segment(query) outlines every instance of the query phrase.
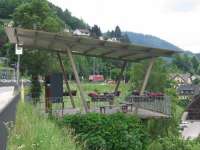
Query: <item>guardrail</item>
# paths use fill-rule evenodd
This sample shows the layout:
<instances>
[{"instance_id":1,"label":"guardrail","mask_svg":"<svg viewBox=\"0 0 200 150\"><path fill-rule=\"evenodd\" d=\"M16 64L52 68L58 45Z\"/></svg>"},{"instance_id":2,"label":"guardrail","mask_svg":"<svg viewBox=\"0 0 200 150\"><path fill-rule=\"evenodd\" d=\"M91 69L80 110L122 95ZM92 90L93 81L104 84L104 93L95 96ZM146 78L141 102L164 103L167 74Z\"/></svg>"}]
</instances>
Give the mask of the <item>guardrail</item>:
<instances>
[{"instance_id":1,"label":"guardrail","mask_svg":"<svg viewBox=\"0 0 200 150\"><path fill-rule=\"evenodd\" d=\"M168 115L172 114L171 113L171 101L169 96L139 96L131 95L133 96L129 96L126 100L127 102L131 103L138 108L141 108L157 112L162 113Z\"/></svg>"},{"instance_id":2,"label":"guardrail","mask_svg":"<svg viewBox=\"0 0 200 150\"><path fill-rule=\"evenodd\" d=\"M19 91L12 99L8 105L0 111L0 150L6 150L6 146L8 134L8 130L6 124L10 122L15 122L16 112L17 103L18 103L20 96Z\"/></svg>"},{"instance_id":3,"label":"guardrail","mask_svg":"<svg viewBox=\"0 0 200 150\"><path fill-rule=\"evenodd\" d=\"M0 79L11 80L16 80L16 76L15 69L11 68L5 68L7 67L3 68L0 68Z\"/></svg>"},{"instance_id":4,"label":"guardrail","mask_svg":"<svg viewBox=\"0 0 200 150\"><path fill-rule=\"evenodd\" d=\"M16 77L15 69L11 68L6 68L7 67L3 68L0 68L0 87L5 86L15 86L17 84Z\"/></svg>"}]
</instances>

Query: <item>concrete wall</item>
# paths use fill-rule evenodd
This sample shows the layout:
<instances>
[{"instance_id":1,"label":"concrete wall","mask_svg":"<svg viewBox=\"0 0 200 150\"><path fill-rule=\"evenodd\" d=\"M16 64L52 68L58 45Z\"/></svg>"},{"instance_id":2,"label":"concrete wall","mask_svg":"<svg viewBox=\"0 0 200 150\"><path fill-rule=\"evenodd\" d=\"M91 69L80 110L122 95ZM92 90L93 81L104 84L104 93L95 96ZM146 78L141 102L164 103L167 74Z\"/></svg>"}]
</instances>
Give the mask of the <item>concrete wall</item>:
<instances>
[{"instance_id":1,"label":"concrete wall","mask_svg":"<svg viewBox=\"0 0 200 150\"><path fill-rule=\"evenodd\" d=\"M0 114L0 150L6 150L6 145L7 141L8 131L6 125L3 123L7 122L10 122L15 121L16 114L16 110L17 104L19 100L20 97L18 93L17 95L13 97L13 99L3 110Z\"/></svg>"}]
</instances>

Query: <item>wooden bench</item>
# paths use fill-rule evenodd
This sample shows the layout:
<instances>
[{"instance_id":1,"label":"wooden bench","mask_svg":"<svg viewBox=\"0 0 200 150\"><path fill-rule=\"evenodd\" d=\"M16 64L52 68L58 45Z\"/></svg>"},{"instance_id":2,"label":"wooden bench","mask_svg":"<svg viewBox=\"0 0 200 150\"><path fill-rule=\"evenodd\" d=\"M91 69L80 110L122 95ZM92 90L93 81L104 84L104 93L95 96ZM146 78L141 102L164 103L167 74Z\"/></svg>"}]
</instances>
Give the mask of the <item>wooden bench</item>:
<instances>
[{"instance_id":1,"label":"wooden bench","mask_svg":"<svg viewBox=\"0 0 200 150\"><path fill-rule=\"evenodd\" d=\"M111 109L117 107L121 108L120 109L123 113L127 113L128 111L129 105L131 108L131 113L133 110L133 106L135 106L131 103L122 103L119 105L110 105L100 106L100 113L104 113L105 115L106 111L106 108L110 108Z\"/></svg>"},{"instance_id":2,"label":"wooden bench","mask_svg":"<svg viewBox=\"0 0 200 150\"><path fill-rule=\"evenodd\" d=\"M76 96L77 92L76 90L71 90L71 92L72 96ZM64 91L66 92L63 92L63 96L70 96L69 92L68 91Z\"/></svg>"},{"instance_id":3,"label":"wooden bench","mask_svg":"<svg viewBox=\"0 0 200 150\"><path fill-rule=\"evenodd\" d=\"M123 109L128 112L128 107L130 106L131 109L130 112L133 112L133 108L134 104L133 103L123 102L119 104L123 105L121 106L125 105Z\"/></svg>"},{"instance_id":4,"label":"wooden bench","mask_svg":"<svg viewBox=\"0 0 200 150\"><path fill-rule=\"evenodd\" d=\"M91 97L92 102L109 102L114 100L114 95L98 95Z\"/></svg>"},{"instance_id":5,"label":"wooden bench","mask_svg":"<svg viewBox=\"0 0 200 150\"><path fill-rule=\"evenodd\" d=\"M100 106L100 113L104 113L105 115L106 111L106 108L110 108L111 109L115 107L116 107L118 106L110 105L103 105L105 106Z\"/></svg>"}]
</instances>

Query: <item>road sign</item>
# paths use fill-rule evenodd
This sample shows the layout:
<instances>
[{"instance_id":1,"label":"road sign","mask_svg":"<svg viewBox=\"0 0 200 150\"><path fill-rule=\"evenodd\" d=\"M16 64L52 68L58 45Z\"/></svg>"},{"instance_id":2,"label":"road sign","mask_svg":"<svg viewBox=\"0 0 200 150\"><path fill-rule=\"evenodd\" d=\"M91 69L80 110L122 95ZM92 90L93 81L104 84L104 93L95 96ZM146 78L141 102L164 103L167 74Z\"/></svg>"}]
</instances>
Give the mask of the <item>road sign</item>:
<instances>
[{"instance_id":1,"label":"road sign","mask_svg":"<svg viewBox=\"0 0 200 150\"><path fill-rule=\"evenodd\" d=\"M18 55L22 55L23 53L23 48L21 44L16 44L15 47L15 54Z\"/></svg>"}]
</instances>

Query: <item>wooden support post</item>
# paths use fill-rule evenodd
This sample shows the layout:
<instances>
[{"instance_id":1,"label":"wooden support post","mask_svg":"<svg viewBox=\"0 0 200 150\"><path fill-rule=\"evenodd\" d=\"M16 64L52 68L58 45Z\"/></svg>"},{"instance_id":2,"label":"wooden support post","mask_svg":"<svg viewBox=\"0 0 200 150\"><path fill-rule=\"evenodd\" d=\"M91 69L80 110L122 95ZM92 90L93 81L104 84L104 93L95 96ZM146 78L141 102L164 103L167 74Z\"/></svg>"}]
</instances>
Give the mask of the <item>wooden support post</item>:
<instances>
[{"instance_id":1,"label":"wooden support post","mask_svg":"<svg viewBox=\"0 0 200 150\"><path fill-rule=\"evenodd\" d=\"M121 68L121 71L118 77L116 86L114 92L114 97L117 92L121 81L121 80L123 76L123 73L127 64L127 63L128 62L124 61ZM114 104L114 98L113 101L109 104L112 105Z\"/></svg>"},{"instance_id":2,"label":"wooden support post","mask_svg":"<svg viewBox=\"0 0 200 150\"><path fill-rule=\"evenodd\" d=\"M75 105L72 93L71 94L71 90L68 82L67 75L67 74L64 69L64 65L62 61L61 57L59 53L57 53L58 58L59 60L60 66L62 70L64 77L65 83L68 90L71 102L73 108L75 108Z\"/></svg>"},{"instance_id":3,"label":"wooden support post","mask_svg":"<svg viewBox=\"0 0 200 150\"><path fill-rule=\"evenodd\" d=\"M85 110L85 112L89 112L85 97L83 91L83 89L82 89L78 73L76 67L76 65L75 65L73 57L71 52L69 48L65 49L67 50L67 53L69 57L72 68L74 73L78 89L79 89L81 99Z\"/></svg>"},{"instance_id":4,"label":"wooden support post","mask_svg":"<svg viewBox=\"0 0 200 150\"><path fill-rule=\"evenodd\" d=\"M142 95L143 94L148 82L149 77L154 63L155 62L155 58L151 58L153 59L150 59L150 62L146 73L145 76L142 86L141 90L140 91L140 95Z\"/></svg>"},{"instance_id":5,"label":"wooden support post","mask_svg":"<svg viewBox=\"0 0 200 150\"><path fill-rule=\"evenodd\" d=\"M117 82L114 93L115 93L115 95L118 90L120 83L121 80L123 76L123 73L127 64L127 63L128 62L124 61L121 68L121 71L118 77Z\"/></svg>"}]
</instances>

